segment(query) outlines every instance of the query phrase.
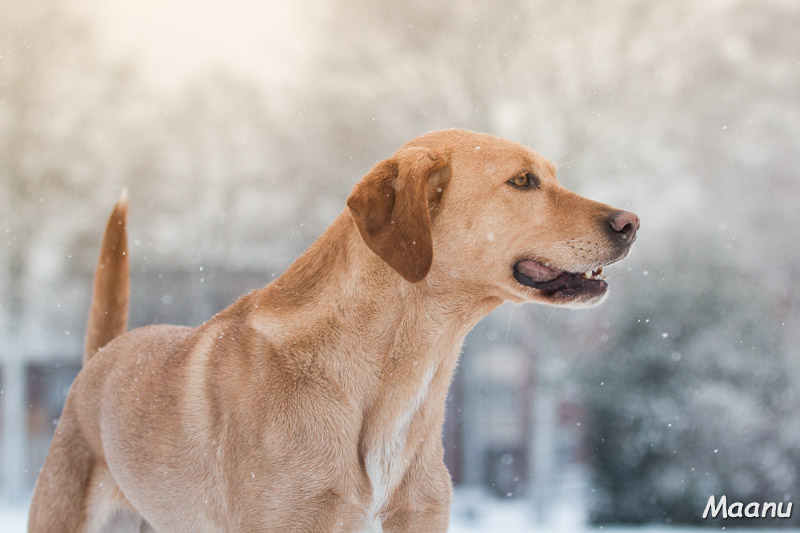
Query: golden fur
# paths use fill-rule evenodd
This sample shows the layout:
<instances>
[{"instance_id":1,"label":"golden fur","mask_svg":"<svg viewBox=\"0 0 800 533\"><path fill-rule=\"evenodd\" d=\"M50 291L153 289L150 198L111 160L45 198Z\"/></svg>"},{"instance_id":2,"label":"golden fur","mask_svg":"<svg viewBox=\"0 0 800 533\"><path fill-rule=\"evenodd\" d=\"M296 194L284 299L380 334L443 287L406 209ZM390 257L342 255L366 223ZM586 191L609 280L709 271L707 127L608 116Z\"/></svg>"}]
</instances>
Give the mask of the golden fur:
<instances>
[{"instance_id":1,"label":"golden fur","mask_svg":"<svg viewBox=\"0 0 800 533\"><path fill-rule=\"evenodd\" d=\"M451 130L422 135L373 168L354 189L344 210L323 235L274 282L245 296L198 328L153 325L123 334L127 307L127 257L124 244L125 203L118 204L107 229L99 264L87 340L87 360L70 391L34 495L28 529L34 533L75 531L244 532L443 532L447 530L451 485L444 463L441 436L446 396L464 337L480 319L505 300L578 306L596 303L603 295L542 291L518 282L511 273L517 261L530 258L570 272L581 272L614 262L626 254L639 220L623 212L629 236L619 239L620 211L575 195L557 184L553 165L528 148L485 134ZM537 176L537 190L520 190L506 182L523 171Z\"/></svg>"}]
</instances>

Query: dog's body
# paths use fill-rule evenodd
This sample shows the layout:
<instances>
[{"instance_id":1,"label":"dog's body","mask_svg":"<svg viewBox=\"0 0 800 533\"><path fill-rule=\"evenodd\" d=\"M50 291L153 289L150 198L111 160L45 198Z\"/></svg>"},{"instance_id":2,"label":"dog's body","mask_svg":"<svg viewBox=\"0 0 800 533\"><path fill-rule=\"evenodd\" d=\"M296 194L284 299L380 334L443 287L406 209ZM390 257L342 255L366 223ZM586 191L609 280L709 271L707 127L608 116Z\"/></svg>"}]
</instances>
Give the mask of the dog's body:
<instances>
[{"instance_id":1,"label":"dog's body","mask_svg":"<svg viewBox=\"0 0 800 533\"><path fill-rule=\"evenodd\" d=\"M125 205L118 205L105 233L87 338L87 360L69 394L34 495L29 522L30 532L82 531L240 532L442 532L447 530L451 484L443 459L441 436L446 395L464 336L482 317L505 300L574 305L597 303L607 291L604 280L571 274L599 268L625 256L639 226L637 217L571 194L556 183L552 165L527 148L488 135L454 130L430 133L408 143L391 158L378 164L354 189L346 209L327 230L277 281L247 295L198 328L151 326L124 333L127 310L127 255L125 251Z\"/></svg>"}]
</instances>

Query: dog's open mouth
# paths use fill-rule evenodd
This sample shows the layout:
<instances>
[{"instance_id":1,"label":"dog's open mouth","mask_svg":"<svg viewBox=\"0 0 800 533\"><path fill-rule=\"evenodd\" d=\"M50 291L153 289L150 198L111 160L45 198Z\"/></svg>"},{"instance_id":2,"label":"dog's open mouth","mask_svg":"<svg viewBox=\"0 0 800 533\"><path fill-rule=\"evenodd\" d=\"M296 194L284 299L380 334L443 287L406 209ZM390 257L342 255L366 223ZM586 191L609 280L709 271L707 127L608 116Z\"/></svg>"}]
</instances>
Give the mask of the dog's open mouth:
<instances>
[{"instance_id":1,"label":"dog's open mouth","mask_svg":"<svg viewBox=\"0 0 800 533\"><path fill-rule=\"evenodd\" d=\"M581 273L575 273L562 270L531 260L523 260L514 265L513 274L515 279L521 284L538 290L549 296L558 294L565 296L585 296L602 295L606 291L608 286L602 273L603 267Z\"/></svg>"}]
</instances>

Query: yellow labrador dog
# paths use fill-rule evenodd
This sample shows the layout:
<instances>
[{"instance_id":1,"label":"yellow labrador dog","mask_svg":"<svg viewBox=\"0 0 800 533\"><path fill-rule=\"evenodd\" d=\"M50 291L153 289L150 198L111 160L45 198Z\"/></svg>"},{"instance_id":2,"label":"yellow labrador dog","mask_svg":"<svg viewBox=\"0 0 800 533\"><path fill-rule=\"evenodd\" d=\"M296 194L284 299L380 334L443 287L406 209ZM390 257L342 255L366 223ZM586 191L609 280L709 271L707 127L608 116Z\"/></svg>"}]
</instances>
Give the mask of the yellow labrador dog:
<instances>
[{"instance_id":1,"label":"yellow labrador dog","mask_svg":"<svg viewBox=\"0 0 800 533\"><path fill-rule=\"evenodd\" d=\"M626 256L640 224L637 216L578 196L557 184L554 166L532 150L495 136L449 129L426 134L407 143L390 158L377 164L354 188L345 209L317 241L274 282L247 295L199 327L151 326L126 332L129 281L126 248L126 200L118 202L107 227L95 281L83 368L72 386L34 494L29 520L30 532L156 531L161 532L445 532L447 528L452 484L443 462L442 432L445 399L464 337L481 318L506 300L578 307L600 303L607 291L601 268Z\"/></svg>"}]
</instances>

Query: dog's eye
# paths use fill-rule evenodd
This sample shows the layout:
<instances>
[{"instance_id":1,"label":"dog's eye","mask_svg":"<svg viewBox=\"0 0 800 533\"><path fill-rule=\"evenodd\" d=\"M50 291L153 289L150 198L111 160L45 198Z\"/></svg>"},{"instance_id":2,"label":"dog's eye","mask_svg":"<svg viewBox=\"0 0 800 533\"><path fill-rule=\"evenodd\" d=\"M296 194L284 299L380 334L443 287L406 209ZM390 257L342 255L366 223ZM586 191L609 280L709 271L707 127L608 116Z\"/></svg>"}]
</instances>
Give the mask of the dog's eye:
<instances>
[{"instance_id":1,"label":"dog's eye","mask_svg":"<svg viewBox=\"0 0 800 533\"><path fill-rule=\"evenodd\" d=\"M528 189L535 185L535 183L531 175L531 173L526 171L516 176L507 182L515 187L523 189Z\"/></svg>"}]
</instances>

